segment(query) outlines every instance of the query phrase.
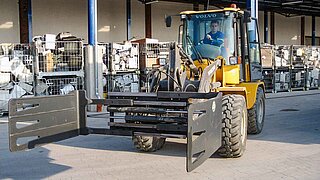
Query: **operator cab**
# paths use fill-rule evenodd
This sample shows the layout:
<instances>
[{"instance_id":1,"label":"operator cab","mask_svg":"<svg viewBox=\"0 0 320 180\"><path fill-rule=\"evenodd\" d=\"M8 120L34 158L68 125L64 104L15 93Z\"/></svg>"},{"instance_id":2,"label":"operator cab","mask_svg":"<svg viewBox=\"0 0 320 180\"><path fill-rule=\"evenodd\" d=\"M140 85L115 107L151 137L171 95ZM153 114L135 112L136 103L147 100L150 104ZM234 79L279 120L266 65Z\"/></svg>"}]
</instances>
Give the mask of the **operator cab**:
<instances>
[{"instance_id":1,"label":"operator cab","mask_svg":"<svg viewBox=\"0 0 320 180\"><path fill-rule=\"evenodd\" d=\"M214 59L219 56L221 56L227 60L234 55L234 34L232 26L233 26L233 17L236 15L232 12L228 12L228 16L223 12L214 13L196 14L191 14L181 17L186 18L184 27L183 44L184 49L187 54L190 55L193 60L197 60L202 58L209 59ZM212 40L207 38L208 34ZM214 28L215 32L212 31Z\"/></svg>"},{"instance_id":2,"label":"operator cab","mask_svg":"<svg viewBox=\"0 0 320 180\"><path fill-rule=\"evenodd\" d=\"M240 77L239 81L255 81L261 79L261 66L260 49L257 20L250 17L247 12L244 12L235 7L221 9L219 10L197 11L186 11L181 13L180 15L183 25L182 43L181 41L182 48L189 57L194 61L195 65L200 67L202 63L209 64L216 59L223 59L223 65L239 65ZM212 37L208 41L208 34Z\"/></svg>"}]
</instances>

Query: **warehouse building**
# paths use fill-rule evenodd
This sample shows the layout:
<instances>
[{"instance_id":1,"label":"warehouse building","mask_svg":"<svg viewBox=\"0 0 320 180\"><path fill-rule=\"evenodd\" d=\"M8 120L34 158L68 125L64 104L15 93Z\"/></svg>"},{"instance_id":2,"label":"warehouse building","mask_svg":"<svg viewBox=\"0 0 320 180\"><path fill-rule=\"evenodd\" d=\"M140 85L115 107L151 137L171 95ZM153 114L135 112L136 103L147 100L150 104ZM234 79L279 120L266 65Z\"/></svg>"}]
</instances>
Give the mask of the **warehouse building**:
<instances>
[{"instance_id":1,"label":"warehouse building","mask_svg":"<svg viewBox=\"0 0 320 180\"><path fill-rule=\"evenodd\" d=\"M163 41L176 41L178 36L177 32L180 21L178 17L173 18L173 25L170 29L165 27L164 19L166 15L173 15L185 10L200 9L204 9L207 1L156 1L153 3L145 5L142 0L98 0L98 42L121 42L127 39L127 19L128 11L127 6L130 10L130 24L130 38L140 39L146 37L147 33L151 37ZM259 24L261 41L271 44L293 44L297 45L302 44L310 45L312 34L312 15L317 15L311 10L316 10L317 7L310 8L312 5L317 6L317 4L303 3L282 4L277 1L274 4L265 2L259 2ZM44 1L40 0L31 0L30 14L32 14L31 20L29 21L32 25L29 33L33 36L48 34L57 34L60 32L70 32L75 35L84 39L84 43L88 41L88 5L87 0L48 0ZM20 42L19 2L10 0L1 0L0 13L0 42ZM314 16L315 24L315 45L319 45L320 31L316 30L320 28L320 18ZM209 9L216 9L227 5L234 1L222 1L218 3L212 0ZM238 6L245 8L245 1L239 1ZM145 20L151 23L146 34L146 29ZM27 17L23 16L25 20L23 21L28 21ZM263 35L267 32L267 38ZM304 7L304 11L299 10ZM24 3L29 1L20 1Z\"/></svg>"}]
</instances>

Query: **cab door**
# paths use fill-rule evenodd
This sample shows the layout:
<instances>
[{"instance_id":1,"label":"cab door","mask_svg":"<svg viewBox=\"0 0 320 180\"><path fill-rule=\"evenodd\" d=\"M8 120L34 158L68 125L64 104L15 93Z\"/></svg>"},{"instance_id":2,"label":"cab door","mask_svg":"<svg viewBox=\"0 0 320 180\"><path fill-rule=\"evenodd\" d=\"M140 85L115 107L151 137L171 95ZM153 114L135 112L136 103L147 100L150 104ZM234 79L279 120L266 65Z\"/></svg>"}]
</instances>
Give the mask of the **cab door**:
<instances>
[{"instance_id":1,"label":"cab door","mask_svg":"<svg viewBox=\"0 0 320 180\"><path fill-rule=\"evenodd\" d=\"M247 45L248 51L248 62L250 74L250 81L254 81L261 80L262 78L262 70L261 57L260 46L259 31L257 19L251 17L251 22L248 22L247 25L247 35L248 47Z\"/></svg>"}]
</instances>

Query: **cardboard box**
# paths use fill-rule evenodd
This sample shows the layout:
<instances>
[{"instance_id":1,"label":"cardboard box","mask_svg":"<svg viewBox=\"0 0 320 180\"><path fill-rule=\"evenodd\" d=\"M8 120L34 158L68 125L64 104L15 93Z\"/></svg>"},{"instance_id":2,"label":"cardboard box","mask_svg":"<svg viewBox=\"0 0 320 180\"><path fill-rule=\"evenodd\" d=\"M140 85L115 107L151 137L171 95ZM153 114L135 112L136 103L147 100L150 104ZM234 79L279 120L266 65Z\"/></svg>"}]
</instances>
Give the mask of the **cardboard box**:
<instances>
[{"instance_id":1,"label":"cardboard box","mask_svg":"<svg viewBox=\"0 0 320 180\"><path fill-rule=\"evenodd\" d=\"M0 71L0 85L7 84L11 81L11 73L1 73Z\"/></svg>"},{"instance_id":2,"label":"cardboard box","mask_svg":"<svg viewBox=\"0 0 320 180\"><path fill-rule=\"evenodd\" d=\"M319 79L319 69L313 69L311 72L311 77L315 79Z\"/></svg>"},{"instance_id":3,"label":"cardboard box","mask_svg":"<svg viewBox=\"0 0 320 180\"><path fill-rule=\"evenodd\" d=\"M281 65L281 58L277 56L275 58L275 65L276 67L280 67Z\"/></svg>"},{"instance_id":4,"label":"cardboard box","mask_svg":"<svg viewBox=\"0 0 320 180\"><path fill-rule=\"evenodd\" d=\"M158 65L159 64L157 60L157 58L146 58L146 63L145 61L146 68L151 68L155 65Z\"/></svg>"},{"instance_id":5,"label":"cardboard box","mask_svg":"<svg viewBox=\"0 0 320 180\"><path fill-rule=\"evenodd\" d=\"M286 82L286 75L284 73L280 73L280 82L284 82L282 83Z\"/></svg>"},{"instance_id":6,"label":"cardboard box","mask_svg":"<svg viewBox=\"0 0 320 180\"><path fill-rule=\"evenodd\" d=\"M55 48L56 42L55 44L56 35L52 34L45 34L44 36L45 44L45 48L48 49L55 49L56 47Z\"/></svg>"},{"instance_id":7,"label":"cardboard box","mask_svg":"<svg viewBox=\"0 0 320 180\"><path fill-rule=\"evenodd\" d=\"M54 66L53 57L53 53L49 52L51 53L47 53L45 56L45 60L44 65L45 70L43 71L48 72L53 72Z\"/></svg>"},{"instance_id":8,"label":"cardboard box","mask_svg":"<svg viewBox=\"0 0 320 180\"><path fill-rule=\"evenodd\" d=\"M10 72L11 70L11 64L9 60L9 57L4 56L0 56L0 71L3 72Z\"/></svg>"},{"instance_id":9,"label":"cardboard box","mask_svg":"<svg viewBox=\"0 0 320 180\"><path fill-rule=\"evenodd\" d=\"M262 66L265 67L273 67L273 56L274 58L273 50L270 48L262 48L261 50Z\"/></svg>"},{"instance_id":10,"label":"cardboard box","mask_svg":"<svg viewBox=\"0 0 320 180\"><path fill-rule=\"evenodd\" d=\"M295 72L295 79L296 81L300 81L301 79L301 72L297 72L296 74Z\"/></svg>"}]
</instances>

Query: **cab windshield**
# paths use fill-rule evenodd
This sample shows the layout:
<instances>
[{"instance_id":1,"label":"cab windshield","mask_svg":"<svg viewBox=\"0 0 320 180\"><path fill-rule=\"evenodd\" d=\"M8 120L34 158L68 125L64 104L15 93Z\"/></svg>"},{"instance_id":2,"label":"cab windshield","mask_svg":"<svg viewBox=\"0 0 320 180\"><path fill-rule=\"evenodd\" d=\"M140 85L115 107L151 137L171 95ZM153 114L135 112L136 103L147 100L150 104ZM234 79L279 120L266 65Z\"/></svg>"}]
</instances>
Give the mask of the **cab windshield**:
<instances>
[{"instance_id":1,"label":"cab windshield","mask_svg":"<svg viewBox=\"0 0 320 180\"><path fill-rule=\"evenodd\" d=\"M235 52L234 46L235 42L234 33L233 22L234 12L223 12L221 13L212 13L200 14L186 15L183 34L183 48L188 55L194 60L205 59L214 59L219 56L221 56L225 59L227 64L229 64L229 57L234 56Z\"/></svg>"}]
</instances>

